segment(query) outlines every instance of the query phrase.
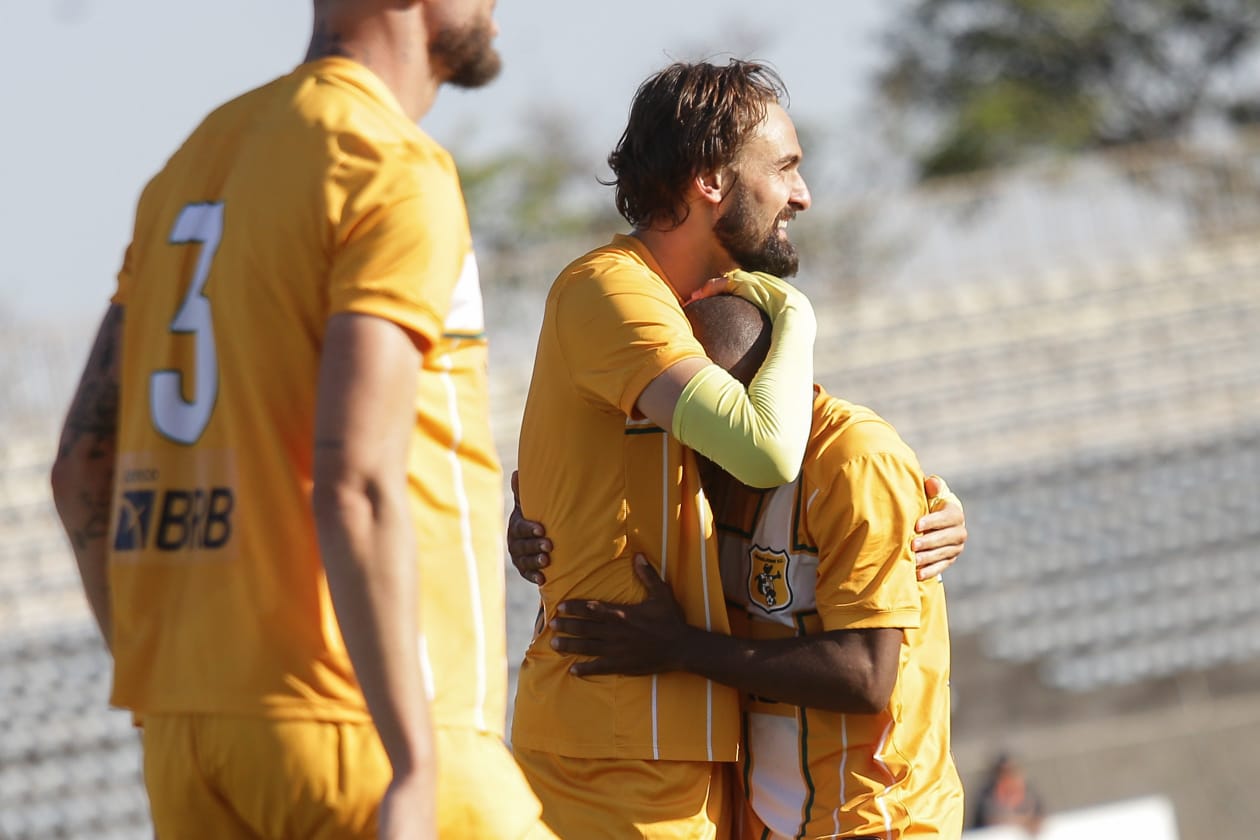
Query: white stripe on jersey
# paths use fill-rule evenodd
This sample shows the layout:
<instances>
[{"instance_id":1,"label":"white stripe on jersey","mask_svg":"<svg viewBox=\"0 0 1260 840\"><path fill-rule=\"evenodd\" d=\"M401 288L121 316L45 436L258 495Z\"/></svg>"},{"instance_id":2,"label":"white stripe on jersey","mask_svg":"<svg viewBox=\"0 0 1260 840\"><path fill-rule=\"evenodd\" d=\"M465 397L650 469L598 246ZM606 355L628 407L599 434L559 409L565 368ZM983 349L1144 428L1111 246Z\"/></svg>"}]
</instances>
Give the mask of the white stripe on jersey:
<instances>
[{"instance_id":1,"label":"white stripe on jersey","mask_svg":"<svg viewBox=\"0 0 1260 840\"><path fill-rule=\"evenodd\" d=\"M448 455L452 470L453 483L460 520L461 544L469 586L472 628L475 640L473 653L476 677L475 690L475 724L482 729L487 729L486 718L487 678L485 660L487 655L482 597L476 554L473 546L470 505L465 486L462 465L458 452L462 439L462 427L455 385L451 376L452 362L448 354L439 361L444 370L441 377L446 393L452 433L452 440Z\"/></svg>"},{"instance_id":2,"label":"white stripe on jersey","mask_svg":"<svg viewBox=\"0 0 1260 840\"><path fill-rule=\"evenodd\" d=\"M699 569L701 578L705 612L705 631L713 632L709 587L706 527L705 511L709 506L701 489L697 494L697 512L700 540L700 558ZM706 739L707 761L714 762L713 721L713 680L706 680Z\"/></svg>"},{"instance_id":3,"label":"white stripe on jersey","mask_svg":"<svg viewBox=\"0 0 1260 840\"><path fill-rule=\"evenodd\" d=\"M839 793L838 802L843 803L847 801L846 781L847 777L847 760L849 755L848 718L848 714L840 714L840 727L842 751L838 774L838 787ZM840 809L839 804L834 811L834 821L837 834L840 829Z\"/></svg>"},{"instance_id":4,"label":"white stripe on jersey","mask_svg":"<svg viewBox=\"0 0 1260 840\"><path fill-rule=\"evenodd\" d=\"M873 755L874 760L882 770L886 773L886 777L890 779L894 778L892 773L882 758L882 754L891 731L892 721L888 722L882 733ZM893 840L893 829L891 817L886 805L886 800L888 792L888 787L886 784L882 793L875 795L874 800L878 807L885 823L886 840Z\"/></svg>"},{"instance_id":5,"label":"white stripe on jersey","mask_svg":"<svg viewBox=\"0 0 1260 840\"><path fill-rule=\"evenodd\" d=\"M749 781L749 792L752 807L760 820L775 834L791 837L799 832L804 816L804 804L809 798L808 785L802 774L801 732L797 715L778 715L750 711L747 715L749 743L775 744L777 749L749 750L749 758L753 763Z\"/></svg>"},{"instance_id":6,"label":"white stripe on jersey","mask_svg":"<svg viewBox=\"0 0 1260 840\"><path fill-rule=\"evenodd\" d=\"M427 639L422 630L418 635L419 659L423 687L427 698L432 701L435 695L435 689L433 672L427 646Z\"/></svg>"},{"instance_id":7,"label":"white stripe on jersey","mask_svg":"<svg viewBox=\"0 0 1260 840\"><path fill-rule=\"evenodd\" d=\"M482 294L479 282L479 272L474 253L470 250L465 257L461 272L453 292L450 306L444 324L444 330L449 333L470 334L484 333L485 329L485 320Z\"/></svg>"},{"instance_id":8,"label":"white stripe on jersey","mask_svg":"<svg viewBox=\"0 0 1260 840\"><path fill-rule=\"evenodd\" d=\"M661 499L662 503L661 514L661 543L659 552L660 562L660 572L662 579L667 579L668 559L668 545L670 514L669 493L669 438L667 434L661 434ZM653 758L658 761L660 757L659 744L658 689L658 675L653 674L652 678L651 721Z\"/></svg>"}]
</instances>

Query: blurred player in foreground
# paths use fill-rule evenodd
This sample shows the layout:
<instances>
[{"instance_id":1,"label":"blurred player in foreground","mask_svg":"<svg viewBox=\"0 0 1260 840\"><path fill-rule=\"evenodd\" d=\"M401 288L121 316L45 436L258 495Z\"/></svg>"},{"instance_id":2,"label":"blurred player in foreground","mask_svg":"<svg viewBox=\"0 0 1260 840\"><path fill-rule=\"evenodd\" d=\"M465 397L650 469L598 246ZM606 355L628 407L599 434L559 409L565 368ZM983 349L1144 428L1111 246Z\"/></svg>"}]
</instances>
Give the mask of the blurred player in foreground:
<instances>
[{"instance_id":1,"label":"blurred player in foreground","mask_svg":"<svg viewBox=\"0 0 1260 840\"><path fill-rule=\"evenodd\" d=\"M889 424L867 409L832 397L817 387L811 438L799 478L771 491L748 488L710 462L701 461L702 481L720 531L724 594L731 609L733 637L689 626L668 586L641 554L632 562L648 596L640 603L612 604L583 600L561 602L551 628L561 633L554 646L564 653L598 657L572 665L575 676L691 672L739 689L743 695L744 751L736 774L743 799L733 836L741 839L958 837L963 821L963 790L950 754L949 641L944 590L939 576L918 580L911 546L916 520L931 508L918 460ZM730 295L694 301L685 310L709 356L743 382L750 381L769 345L770 323L753 305Z\"/></svg>"},{"instance_id":2,"label":"blurred player in foreground","mask_svg":"<svg viewBox=\"0 0 1260 840\"><path fill-rule=\"evenodd\" d=\"M417 127L444 83L477 88L498 74L492 0L316 0L310 53L295 71L224 105L207 117L144 190L118 284L65 423L52 480L58 510L75 551L90 605L115 661L112 703L132 710L144 728L145 777L157 834L165 838L522 837L540 829L538 804L501 741L506 677L499 471L488 426L485 337L479 283L460 185L451 156Z\"/></svg>"}]
</instances>

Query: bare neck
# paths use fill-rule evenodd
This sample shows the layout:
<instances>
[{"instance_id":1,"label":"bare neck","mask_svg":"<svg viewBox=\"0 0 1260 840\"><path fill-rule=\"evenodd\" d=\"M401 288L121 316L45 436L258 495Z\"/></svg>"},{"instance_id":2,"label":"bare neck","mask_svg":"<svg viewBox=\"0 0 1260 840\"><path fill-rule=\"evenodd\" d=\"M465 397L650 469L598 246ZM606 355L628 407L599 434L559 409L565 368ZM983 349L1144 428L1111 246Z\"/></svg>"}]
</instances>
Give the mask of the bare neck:
<instances>
[{"instance_id":1,"label":"bare neck","mask_svg":"<svg viewBox=\"0 0 1260 840\"><path fill-rule=\"evenodd\" d=\"M685 301L707 281L737 267L725 250L717 243L712 231L712 221L697 207L678 228L666 229L655 227L636 230L634 234L647 247L675 290Z\"/></svg>"},{"instance_id":2,"label":"bare neck","mask_svg":"<svg viewBox=\"0 0 1260 840\"><path fill-rule=\"evenodd\" d=\"M419 13L417 4L415 13L381 13L354 15L346 12L317 15L305 61L311 61L330 56L347 57L365 66L379 78L394 95L410 119L418 122L433 105L440 82L433 74L426 46L427 42L424 21Z\"/></svg>"}]
</instances>

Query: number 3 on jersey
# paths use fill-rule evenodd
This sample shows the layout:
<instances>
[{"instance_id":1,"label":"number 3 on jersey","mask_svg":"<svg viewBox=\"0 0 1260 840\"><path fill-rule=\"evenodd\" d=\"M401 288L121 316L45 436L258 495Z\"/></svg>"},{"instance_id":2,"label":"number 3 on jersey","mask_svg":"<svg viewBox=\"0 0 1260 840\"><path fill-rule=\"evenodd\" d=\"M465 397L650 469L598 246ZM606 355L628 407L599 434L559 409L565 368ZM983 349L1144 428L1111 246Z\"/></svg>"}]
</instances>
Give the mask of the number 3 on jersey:
<instances>
[{"instance_id":1,"label":"number 3 on jersey","mask_svg":"<svg viewBox=\"0 0 1260 840\"><path fill-rule=\"evenodd\" d=\"M176 442L189 445L199 440L209 422L217 396L218 374L216 347L209 299L202 293L222 235L224 208L222 202L189 204L183 208L174 224L169 241L173 245L202 244L190 286L169 327L172 333L193 335L195 339L194 378L195 390L191 401L184 399L183 372L169 369L154 372L150 379L150 405L152 422L159 433Z\"/></svg>"}]
</instances>

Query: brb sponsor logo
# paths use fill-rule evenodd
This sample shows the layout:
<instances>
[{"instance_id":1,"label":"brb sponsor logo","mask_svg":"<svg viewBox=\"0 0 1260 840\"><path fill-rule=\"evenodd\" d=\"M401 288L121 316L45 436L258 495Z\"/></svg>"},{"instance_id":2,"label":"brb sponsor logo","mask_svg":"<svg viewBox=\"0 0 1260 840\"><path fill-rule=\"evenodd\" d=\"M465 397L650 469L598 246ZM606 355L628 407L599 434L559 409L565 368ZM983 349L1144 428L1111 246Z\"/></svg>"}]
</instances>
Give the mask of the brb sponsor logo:
<instances>
[{"instance_id":1,"label":"brb sponsor logo","mask_svg":"<svg viewBox=\"0 0 1260 840\"><path fill-rule=\"evenodd\" d=\"M227 544L232 534L231 517L235 503L233 491L225 486L193 489L132 490L122 491L117 513L114 546L115 551L136 551L151 549L166 552L218 549Z\"/></svg>"}]
</instances>

